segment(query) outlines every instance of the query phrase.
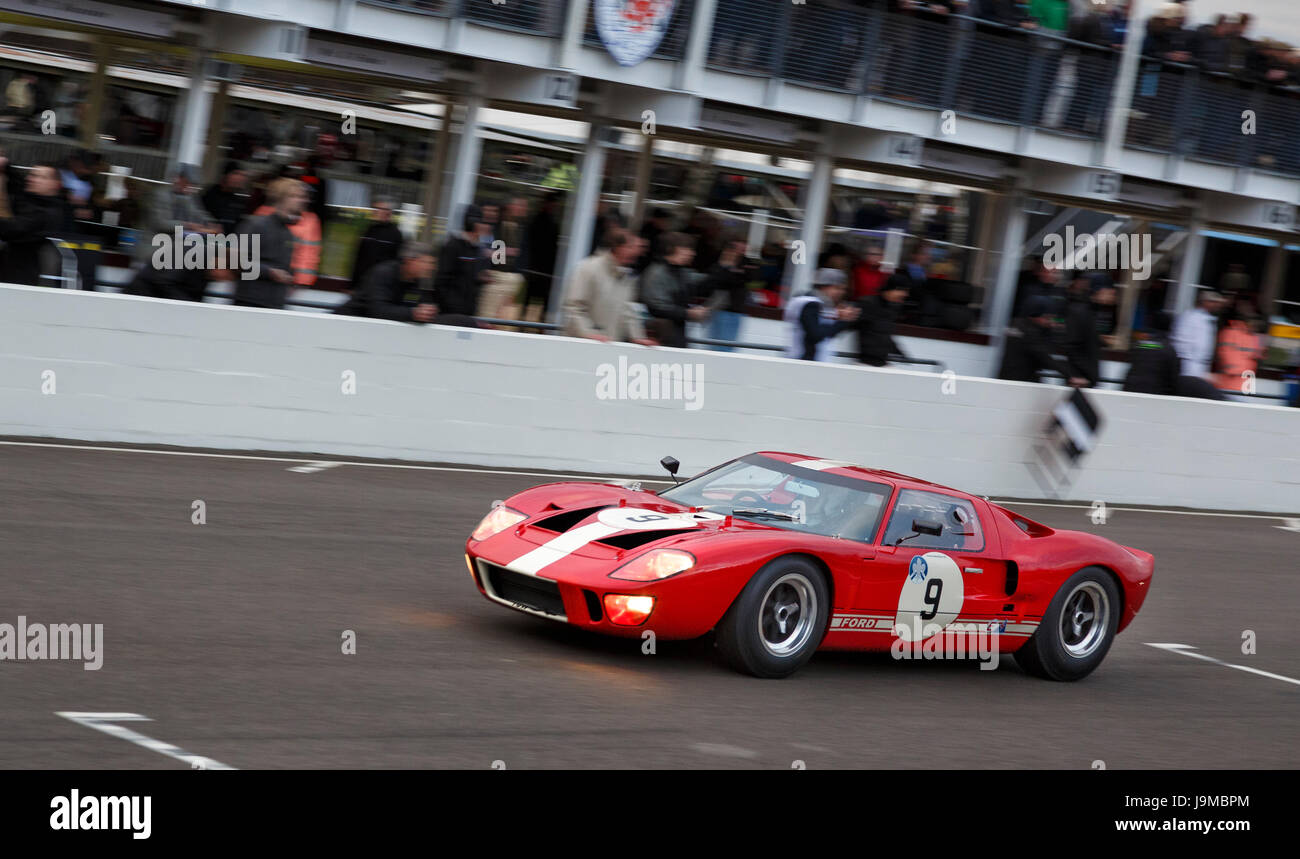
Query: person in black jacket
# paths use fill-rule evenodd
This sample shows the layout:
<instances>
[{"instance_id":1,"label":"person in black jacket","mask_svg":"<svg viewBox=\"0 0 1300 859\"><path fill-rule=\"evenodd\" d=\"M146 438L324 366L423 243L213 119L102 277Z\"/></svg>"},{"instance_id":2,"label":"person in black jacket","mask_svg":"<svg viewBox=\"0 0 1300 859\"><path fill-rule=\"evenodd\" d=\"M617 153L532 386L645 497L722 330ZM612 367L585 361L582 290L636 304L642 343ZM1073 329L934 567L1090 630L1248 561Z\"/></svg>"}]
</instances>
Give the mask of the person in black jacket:
<instances>
[{"instance_id":1,"label":"person in black jacket","mask_svg":"<svg viewBox=\"0 0 1300 859\"><path fill-rule=\"evenodd\" d=\"M540 302L542 317L548 309L557 257L560 234L560 225L556 215L562 196L561 192L551 191L543 197L537 211L529 222L525 231L523 272L526 280L526 303Z\"/></svg>"},{"instance_id":2,"label":"person in black jacket","mask_svg":"<svg viewBox=\"0 0 1300 859\"><path fill-rule=\"evenodd\" d=\"M861 311L858 322L859 362L873 366L884 366L892 355L906 356L894 339L893 334L900 308L908 295L901 282L891 278L879 293L864 298L859 304Z\"/></svg>"},{"instance_id":3,"label":"person in black jacket","mask_svg":"<svg viewBox=\"0 0 1300 859\"><path fill-rule=\"evenodd\" d=\"M374 202L372 220L366 231L361 237L354 262L351 278L354 290L361 285L366 274L374 266L382 262L398 259L401 251L404 239L397 225L392 222L393 202L386 199L379 199Z\"/></svg>"},{"instance_id":4,"label":"person in black jacket","mask_svg":"<svg viewBox=\"0 0 1300 859\"><path fill-rule=\"evenodd\" d=\"M439 260L434 286L434 300L442 312L473 317L477 311L479 293L486 274L488 259L485 255L482 242L492 229L479 206L469 205L463 216L463 232L450 236L444 244Z\"/></svg>"},{"instance_id":5,"label":"person in black jacket","mask_svg":"<svg viewBox=\"0 0 1300 859\"><path fill-rule=\"evenodd\" d=\"M694 257L694 239L684 233L670 232L659 237L659 257L641 274L641 299L652 317L653 335L663 346L687 347L686 321L701 321L709 315L705 306L691 306L695 291L689 280L689 268Z\"/></svg>"},{"instance_id":6,"label":"person in black jacket","mask_svg":"<svg viewBox=\"0 0 1300 859\"><path fill-rule=\"evenodd\" d=\"M409 247L401 253L400 258L380 261L371 266L360 283L354 287L352 297L335 313L369 318L424 323L433 321L439 309L429 300L428 284L435 270L435 257L432 248Z\"/></svg>"},{"instance_id":7,"label":"person in black jacket","mask_svg":"<svg viewBox=\"0 0 1300 859\"><path fill-rule=\"evenodd\" d=\"M1152 394L1173 395L1177 393L1180 370L1180 360L1163 335L1157 332L1134 332L1136 340L1130 354L1130 366L1123 385L1123 391Z\"/></svg>"},{"instance_id":8,"label":"person in black jacket","mask_svg":"<svg viewBox=\"0 0 1300 859\"><path fill-rule=\"evenodd\" d=\"M248 206L250 199L247 189L248 174L234 161L226 162L220 182L210 186L203 194L200 199L204 209L220 225L223 233L233 233L249 210Z\"/></svg>"},{"instance_id":9,"label":"person in black jacket","mask_svg":"<svg viewBox=\"0 0 1300 859\"><path fill-rule=\"evenodd\" d=\"M238 228L238 233L247 236L259 235L259 276L252 280L237 279L234 304L240 306L283 309L289 290L293 283L292 266L293 237L288 225L295 223L307 207L308 197L307 187L295 179L281 178L272 183L267 190L267 199L275 211L264 215L247 217Z\"/></svg>"},{"instance_id":10,"label":"person in black jacket","mask_svg":"<svg viewBox=\"0 0 1300 859\"><path fill-rule=\"evenodd\" d=\"M1090 282L1085 274L1079 273L1070 284L1065 314L1062 350L1072 369L1071 375L1086 378L1088 387L1095 387L1100 378L1100 341L1096 311L1092 303Z\"/></svg>"},{"instance_id":11,"label":"person in black jacket","mask_svg":"<svg viewBox=\"0 0 1300 859\"><path fill-rule=\"evenodd\" d=\"M998 379L1029 382L1040 382L1039 373L1044 370L1054 370L1062 375L1072 387L1085 387L1088 379L1075 375L1070 365L1056 357L1051 336L1054 320L1050 314L1048 300L1040 296L1035 296L1027 300L1024 315L1007 329L1002 362L998 375Z\"/></svg>"},{"instance_id":12,"label":"person in black jacket","mask_svg":"<svg viewBox=\"0 0 1300 859\"><path fill-rule=\"evenodd\" d=\"M65 224L66 208L61 192L62 184L57 168L50 164L41 164L31 169L25 178L23 193L17 194L6 183L12 217L0 219L0 239L6 243L0 254L0 282L34 286L41 285L41 258L49 238L60 234Z\"/></svg>"}]
</instances>

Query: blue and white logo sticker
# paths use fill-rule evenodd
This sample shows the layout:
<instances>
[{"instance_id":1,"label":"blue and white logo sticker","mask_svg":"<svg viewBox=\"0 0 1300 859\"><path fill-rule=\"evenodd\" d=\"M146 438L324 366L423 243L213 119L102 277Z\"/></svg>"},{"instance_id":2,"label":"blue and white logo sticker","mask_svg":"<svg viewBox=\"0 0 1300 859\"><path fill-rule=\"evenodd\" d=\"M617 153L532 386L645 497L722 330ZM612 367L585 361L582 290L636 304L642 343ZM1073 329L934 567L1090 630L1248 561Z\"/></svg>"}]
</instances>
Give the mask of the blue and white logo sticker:
<instances>
[{"instance_id":1,"label":"blue and white logo sticker","mask_svg":"<svg viewBox=\"0 0 1300 859\"><path fill-rule=\"evenodd\" d=\"M914 581L924 581L928 573L928 564L925 557L918 555L911 561L909 569L909 580Z\"/></svg>"}]
</instances>

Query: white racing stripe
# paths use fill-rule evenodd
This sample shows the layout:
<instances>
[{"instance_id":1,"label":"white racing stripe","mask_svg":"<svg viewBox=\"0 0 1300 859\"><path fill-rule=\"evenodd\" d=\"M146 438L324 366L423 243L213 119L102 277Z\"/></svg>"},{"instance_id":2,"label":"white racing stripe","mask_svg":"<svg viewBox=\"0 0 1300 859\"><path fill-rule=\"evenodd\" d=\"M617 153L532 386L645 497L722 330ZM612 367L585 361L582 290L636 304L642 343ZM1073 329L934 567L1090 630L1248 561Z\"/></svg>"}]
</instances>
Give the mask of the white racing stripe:
<instances>
[{"instance_id":1,"label":"white racing stripe","mask_svg":"<svg viewBox=\"0 0 1300 859\"><path fill-rule=\"evenodd\" d=\"M792 462L792 465L818 471L834 468L859 467L856 463L851 462L820 459L810 459Z\"/></svg>"},{"instance_id":2,"label":"white racing stripe","mask_svg":"<svg viewBox=\"0 0 1300 859\"><path fill-rule=\"evenodd\" d=\"M530 551L507 565L507 569L534 575L547 566L562 559L591 542L627 529L594 522L565 533Z\"/></svg>"}]
</instances>

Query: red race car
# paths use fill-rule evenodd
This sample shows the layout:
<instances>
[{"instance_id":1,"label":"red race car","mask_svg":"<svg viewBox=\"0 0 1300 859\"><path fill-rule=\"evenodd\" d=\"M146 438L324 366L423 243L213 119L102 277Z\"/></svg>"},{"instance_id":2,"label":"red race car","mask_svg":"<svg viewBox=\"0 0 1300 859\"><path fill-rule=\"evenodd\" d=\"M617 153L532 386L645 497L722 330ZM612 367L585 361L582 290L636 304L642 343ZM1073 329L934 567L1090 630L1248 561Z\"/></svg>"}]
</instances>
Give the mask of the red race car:
<instances>
[{"instance_id":1,"label":"red race car","mask_svg":"<svg viewBox=\"0 0 1300 859\"><path fill-rule=\"evenodd\" d=\"M493 507L467 541L466 558L473 580L487 599L520 611L609 635L687 640L716 630L716 643L733 667L760 677L787 677L820 649L886 651L910 658L962 655L963 644L993 645L990 654L1009 653L1030 674L1057 680L1078 680L1097 668L1117 633L1132 621L1147 595L1154 568L1153 555L1088 533L1054 530L982 498L896 473L789 453L761 452L733 460L659 493L608 483L556 483L533 487ZM677 461L666 457L662 463L676 479Z\"/></svg>"}]
</instances>

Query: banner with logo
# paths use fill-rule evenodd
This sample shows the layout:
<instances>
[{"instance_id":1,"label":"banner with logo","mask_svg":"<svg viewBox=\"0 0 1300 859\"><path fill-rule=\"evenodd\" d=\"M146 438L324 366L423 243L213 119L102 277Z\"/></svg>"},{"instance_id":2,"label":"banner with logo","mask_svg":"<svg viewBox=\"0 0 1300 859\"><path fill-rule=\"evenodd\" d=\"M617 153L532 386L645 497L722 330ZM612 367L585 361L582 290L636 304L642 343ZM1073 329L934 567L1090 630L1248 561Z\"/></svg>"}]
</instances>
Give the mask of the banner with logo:
<instances>
[{"instance_id":1,"label":"banner with logo","mask_svg":"<svg viewBox=\"0 0 1300 859\"><path fill-rule=\"evenodd\" d=\"M596 29L609 54L622 66L634 66L646 59L658 48L666 34L675 6L675 0L593 0Z\"/></svg>"}]
</instances>

